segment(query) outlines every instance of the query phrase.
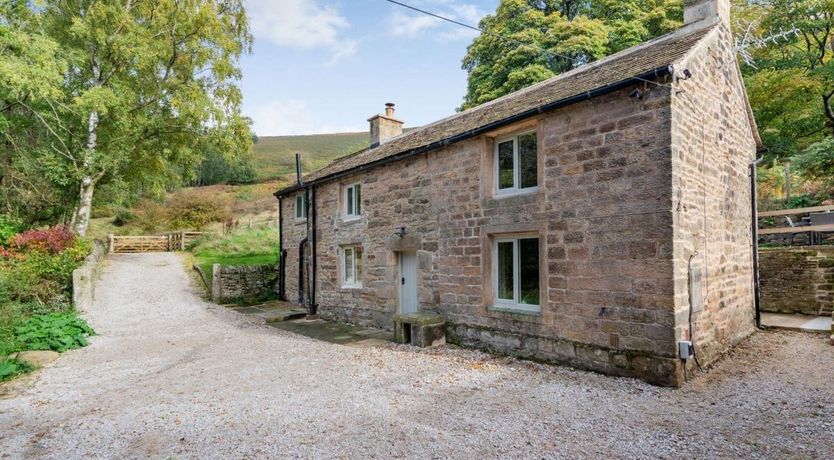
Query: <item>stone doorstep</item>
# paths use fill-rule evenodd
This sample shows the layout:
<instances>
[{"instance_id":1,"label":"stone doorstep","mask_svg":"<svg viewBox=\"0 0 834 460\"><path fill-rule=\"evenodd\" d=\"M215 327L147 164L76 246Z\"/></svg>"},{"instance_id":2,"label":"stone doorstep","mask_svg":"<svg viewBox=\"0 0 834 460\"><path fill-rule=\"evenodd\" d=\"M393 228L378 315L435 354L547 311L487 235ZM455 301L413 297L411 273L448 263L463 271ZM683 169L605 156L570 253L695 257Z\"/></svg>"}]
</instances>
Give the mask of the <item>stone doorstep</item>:
<instances>
[{"instance_id":1,"label":"stone doorstep","mask_svg":"<svg viewBox=\"0 0 834 460\"><path fill-rule=\"evenodd\" d=\"M445 319L439 315L431 313L412 313L408 314L394 315L395 333L394 331L395 342L403 344L408 343L415 346L422 347L431 347L445 344Z\"/></svg>"},{"instance_id":2,"label":"stone doorstep","mask_svg":"<svg viewBox=\"0 0 834 460\"><path fill-rule=\"evenodd\" d=\"M439 315L431 313L410 313L408 314L399 314L394 316L394 321L412 324L422 326L428 326L445 324L445 319Z\"/></svg>"}]
</instances>

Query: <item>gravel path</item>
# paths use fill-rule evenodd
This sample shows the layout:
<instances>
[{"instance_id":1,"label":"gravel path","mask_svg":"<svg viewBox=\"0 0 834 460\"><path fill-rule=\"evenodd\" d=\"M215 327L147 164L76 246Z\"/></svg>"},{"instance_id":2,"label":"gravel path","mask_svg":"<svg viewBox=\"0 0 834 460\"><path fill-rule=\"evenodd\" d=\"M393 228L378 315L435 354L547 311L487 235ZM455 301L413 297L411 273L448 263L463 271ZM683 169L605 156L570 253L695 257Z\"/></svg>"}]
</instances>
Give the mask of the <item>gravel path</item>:
<instances>
[{"instance_id":1,"label":"gravel path","mask_svg":"<svg viewBox=\"0 0 834 460\"><path fill-rule=\"evenodd\" d=\"M115 255L109 258L94 307L85 315L99 334L86 349L70 351L40 373L36 386L12 399L0 400L0 458L154 457L158 458L325 457L597 458L650 457L677 458L829 457L834 450L834 349L823 336L794 333L758 333L707 374L679 390L659 388L637 381L506 359L454 348L427 351L395 346L361 350L317 341L271 328L202 301L177 254Z\"/></svg>"}]
</instances>

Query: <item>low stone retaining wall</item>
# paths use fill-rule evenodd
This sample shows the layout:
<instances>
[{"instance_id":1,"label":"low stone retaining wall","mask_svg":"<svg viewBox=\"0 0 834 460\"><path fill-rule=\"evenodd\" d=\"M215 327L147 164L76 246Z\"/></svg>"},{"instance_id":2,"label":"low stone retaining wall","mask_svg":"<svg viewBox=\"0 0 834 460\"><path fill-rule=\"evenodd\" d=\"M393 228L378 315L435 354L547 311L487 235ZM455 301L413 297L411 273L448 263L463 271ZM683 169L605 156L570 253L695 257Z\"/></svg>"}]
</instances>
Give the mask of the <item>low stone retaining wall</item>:
<instances>
[{"instance_id":1,"label":"low stone retaining wall","mask_svg":"<svg viewBox=\"0 0 834 460\"><path fill-rule=\"evenodd\" d=\"M778 313L794 313L810 315L831 314L834 303L834 246L808 246L806 247L780 248L760 248L760 299L762 311Z\"/></svg>"},{"instance_id":2,"label":"low stone retaining wall","mask_svg":"<svg viewBox=\"0 0 834 460\"><path fill-rule=\"evenodd\" d=\"M276 265L228 266L214 264L212 268L211 297L215 303L224 303L242 300L260 300L268 298L275 294L278 280L278 269Z\"/></svg>"},{"instance_id":3,"label":"low stone retaining wall","mask_svg":"<svg viewBox=\"0 0 834 460\"><path fill-rule=\"evenodd\" d=\"M100 273L105 254L107 253L107 248L104 242L95 240L92 245L91 253L85 259L84 263L80 267L73 271L73 302L77 310L84 311L92 305L95 294L95 287L96 281Z\"/></svg>"}]
</instances>

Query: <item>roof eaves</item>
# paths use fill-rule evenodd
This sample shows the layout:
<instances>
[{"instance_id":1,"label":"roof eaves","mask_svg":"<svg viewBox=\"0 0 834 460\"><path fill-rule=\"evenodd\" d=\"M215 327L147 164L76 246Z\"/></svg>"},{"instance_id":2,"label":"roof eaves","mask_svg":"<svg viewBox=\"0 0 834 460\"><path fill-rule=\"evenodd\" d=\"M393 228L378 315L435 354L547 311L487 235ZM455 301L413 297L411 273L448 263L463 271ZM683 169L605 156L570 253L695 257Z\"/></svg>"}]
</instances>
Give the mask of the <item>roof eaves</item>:
<instances>
[{"instance_id":1,"label":"roof eaves","mask_svg":"<svg viewBox=\"0 0 834 460\"><path fill-rule=\"evenodd\" d=\"M275 192L275 197L280 197L309 186L314 185L368 169L456 143L494 130L542 113L586 100L615 91L647 79L669 75L671 70L668 64L645 73L627 78L623 80L559 100L550 102L488 124L415 148L408 150L345 170L323 176L306 183L292 185Z\"/></svg>"}]
</instances>

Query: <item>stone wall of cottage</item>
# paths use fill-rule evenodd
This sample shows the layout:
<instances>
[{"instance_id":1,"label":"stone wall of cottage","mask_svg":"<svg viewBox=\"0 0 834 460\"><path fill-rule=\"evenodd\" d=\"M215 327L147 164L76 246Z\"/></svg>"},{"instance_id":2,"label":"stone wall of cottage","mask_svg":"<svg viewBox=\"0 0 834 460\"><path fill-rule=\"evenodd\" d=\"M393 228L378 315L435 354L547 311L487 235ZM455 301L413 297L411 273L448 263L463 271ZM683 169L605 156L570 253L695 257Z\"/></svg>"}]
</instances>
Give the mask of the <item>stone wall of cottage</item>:
<instances>
[{"instance_id":1,"label":"stone wall of cottage","mask_svg":"<svg viewBox=\"0 0 834 460\"><path fill-rule=\"evenodd\" d=\"M319 314L328 318L391 329L398 302L398 259L390 241L399 226L406 228L410 246L418 255L418 295L421 310L442 313L448 320L450 341L547 361L563 362L608 373L640 377L659 384L677 384L672 263L671 166L670 154L671 134L670 89L639 85L643 99L629 97L630 88L560 109L514 127L518 130L536 129L539 136L539 190L535 194L494 199L491 185L493 148L491 136L483 136L318 186L318 288ZM536 235L540 238L542 314L532 315L491 310L491 239L512 234ZM362 288L347 288L340 286L341 247L360 244L363 249ZM358 181L362 184L363 218L347 222L343 214L343 186ZM292 293L294 258L295 227L285 224L285 247L289 248L287 288Z\"/></svg>"},{"instance_id":2,"label":"stone wall of cottage","mask_svg":"<svg viewBox=\"0 0 834 460\"><path fill-rule=\"evenodd\" d=\"M676 66L679 76L685 68L691 71L692 77L678 84L672 100L672 136L674 243L675 339L693 338L700 363L704 365L715 360L726 350L754 331L754 318L749 163L755 158L756 146L747 114L744 89L740 78L731 35L725 27L719 27L703 40L684 62ZM683 368L679 365L678 378L682 379Z\"/></svg>"},{"instance_id":3,"label":"stone wall of cottage","mask_svg":"<svg viewBox=\"0 0 834 460\"><path fill-rule=\"evenodd\" d=\"M300 258L299 247L302 241L307 235L307 227L308 221L305 219L295 219L295 212L296 196L304 191L300 191L284 197L280 200L280 204L283 222L282 235L282 249L286 250L285 265L285 293L287 301L302 303L304 299L300 298L299 285L299 260ZM306 280L304 284L306 287Z\"/></svg>"},{"instance_id":4,"label":"stone wall of cottage","mask_svg":"<svg viewBox=\"0 0 834 460\"><path fill-rule=\"evenodd\" d=\"M812 247L766 248L760 249L760 302L761 310L766 312L814 315L831 314L834 303L834 247L824 246L814 246Z\"/></svg>"}]
</instances>

